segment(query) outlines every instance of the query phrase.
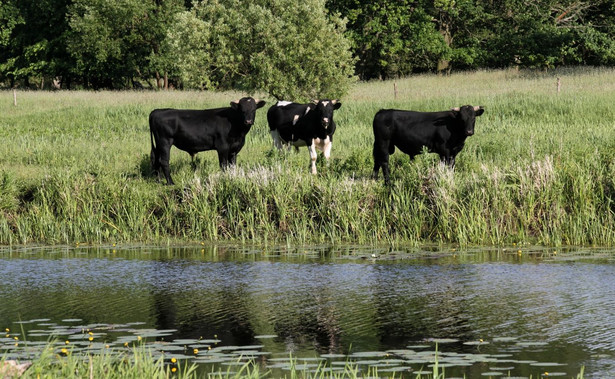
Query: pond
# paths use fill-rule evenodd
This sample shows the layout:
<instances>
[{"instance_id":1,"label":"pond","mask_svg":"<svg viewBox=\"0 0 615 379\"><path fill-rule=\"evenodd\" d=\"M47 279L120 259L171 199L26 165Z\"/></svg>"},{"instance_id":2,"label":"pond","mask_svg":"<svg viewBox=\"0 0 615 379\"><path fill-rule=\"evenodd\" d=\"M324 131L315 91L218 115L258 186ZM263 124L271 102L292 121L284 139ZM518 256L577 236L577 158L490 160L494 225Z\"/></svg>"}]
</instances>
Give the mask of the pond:
<instances>
[{"instance_id":1,"label":"pond","mask_svg":"<svg viewBox=\"0 0 615 379\"><path fill-rule=\"evenodd\" d=\"M156 350L198 363L237 364L237 357L251 357L270 370L285 370L290 353L306 371L324 360L333 369L349 361L378 368L380 376L392 372L414 378L420 370L431 371L435 353L447 377L530 377L552 376L575 377L584 366L586 378L615 377L615 253L606 249L555 249L529 246L492 249L456 249L443 247L397 249L354 246L267 247L225 246L168 247L136 246L129 247L106 246L100 247L0 248L0 327L8 332L0 339L5 352L17 355L24 350L18 345L57 338L91 350L145 340Z\"/></svg>"}]
</instances>

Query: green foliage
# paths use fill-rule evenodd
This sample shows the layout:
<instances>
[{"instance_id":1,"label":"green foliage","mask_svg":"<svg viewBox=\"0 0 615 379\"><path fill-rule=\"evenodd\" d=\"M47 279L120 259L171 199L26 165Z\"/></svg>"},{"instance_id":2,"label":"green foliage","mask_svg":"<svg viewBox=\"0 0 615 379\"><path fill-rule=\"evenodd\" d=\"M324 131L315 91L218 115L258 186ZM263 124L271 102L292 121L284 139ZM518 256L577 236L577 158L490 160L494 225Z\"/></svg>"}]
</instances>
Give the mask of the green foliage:
<instances>
[{"instance_id":1,"label":"green foliage","mask_svg":"<svg viewBox=\"0 0 615 379\"><path fill-rule=\"evenodd\" d=\"M547 0L536 1L518 0L493 1L487 0L447 0L391 1L369 3L352 0L327 0L328 7L349 19L347 36L353 41L353 53L359 58L356 69L362 79L405 76L411 73L441 70L513 66L543 68L577 64L609 65L613 64L615 32L614 25L615 8L612 1L606 0L593 1Z\"/></svg>"},{"instance_id":2,"label":"green foliage","mask_svg":"<svg viewBox=\"0 0 615 379\"><path fill-rule=\"evenodd\" d=\"M77 64L77 70L83 74L94 88L128 88L130 80L135 77L148 76L153 72L165 71L171 52L161 50L160 45L169 28L174 15L183 3L178 0L155 1L129 0L74 0L69 12L70 18L71 36L69 40L69 49Z\"/></svg>"},{"instance_id":3,"label":"green foliage","mask_svg":"<svg viewBox=\"0 0 615 379\"><path fill-rule=\"evenodd\" d=\"M2 0L0 3L0 47L8 46L13 29L18 25L24 23L23 17L20 15L19 10L15 5L10 2Z\"/></svg>"},{"instance_id":4,"label":"green foliage","mask_svg":"<svg viewBox=\"0 0 615 379\"><path fill-rule=\"evenodd\" d=\"M547 69L569 65L613 65L615 61L615 6L612 0L501 0L411 0L367 2L356 0L308 0L297 3L286 0L256 0L248 4L235 0L121 0L1 0L0 5L0 85L40 88L81 86L87 88L129 88L144 81L152 87L168 86L204 89L240 89L252 92L264 92L279 98L301 100L317 97L340 97L353 84L355 72L361 79L404 77L414 73L514 66Z\"/></svg>"},{"instance_id":5,"label":"green foliage","mask_svg":"<svg viewBox=\"0 0 615 379\"><path fill-rule=\"evenodd\" d=\"M0 49L0 80L9 79L11 86L17 81L21 81L24 86L28 87L31 79L55 75L67 75L71 61L66 51L66 35L68 28L65 16L67 4L72 0L3 0L0 4ZM43 82L39 87L43 86Z\"/></svg>"},{"instance_id":6,"label":"green foliage","mask_svg":"<svg viewBox=\"0 0 615 379\"><path fill-rule=\"evenodd\" d=\"M352 40L354 53L358 57L357 68L357 73L362 79L379 78L387 78L405 76L415 71L427 70L436 65L439 58L447 53L447 48L442 37L434 26L431 15L427 13L423 7L417 6L415 1L406 0L400 1L363 2L352 0L329 0L327 4L332 11L339 12L348 19L348 36Z\"/></svg>"},{"instance_id":7,"label":"green foliage","mask_svg":"<svg viewBox=\"0 0 615 379\"><path fill-rule=\"evenodd\" d=\"M232 0L195 1L192 11L179 14L175 21L178 27L169 33L168 44L175 52L180 77L187 88L222 89L241 88L250 92L263 91L279 99L306 100L319 97L336 98L347 92L353 80L353 62L350 54L348 41L344 37L344 22L337 17L328 16L322 0L309 0L298 3L287 0L267 0L253 1L248 5Z\"/></svg>"}]
</instances>

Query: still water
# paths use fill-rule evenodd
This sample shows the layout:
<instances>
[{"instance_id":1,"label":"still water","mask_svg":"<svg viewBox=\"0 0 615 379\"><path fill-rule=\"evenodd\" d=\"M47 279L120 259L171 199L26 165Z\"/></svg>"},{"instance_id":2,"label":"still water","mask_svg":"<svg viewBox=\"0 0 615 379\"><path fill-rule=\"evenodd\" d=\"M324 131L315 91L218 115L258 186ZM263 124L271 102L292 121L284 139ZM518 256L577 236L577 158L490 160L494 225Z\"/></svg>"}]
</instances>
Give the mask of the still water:
<instances>
[{"instance_id":1,"label":"still water","mask_svg":"<svg viewBox=\"0 0 615 379\"><path fill-rule=\"evenodd\" d=\"M97 332L96 339L108 343L140 333L151 340L183 343L182 353L192 356L192 345L202 348L191 359L202 362L203 352L248 350L271 370L290 353L305 360L320 359L363 362L381 367L378 372L396 371L412 377L420 370L431 370L429 361L419 359L437 351L448 376L484 377L489 376L533 377L550 376L575 377L584 366L586 378L615 377L615 253L599 249L571 249L559 251L537 247L461 250L448 248L410 249L384 249L322 246L297 248L227 247L185 247L181 248L139 247L110 247L0 248L0 328L12 330L3 340L9 346L14 333L21 339L46 341L49 337L88 327Z\"/></svg>"}]
</instances>

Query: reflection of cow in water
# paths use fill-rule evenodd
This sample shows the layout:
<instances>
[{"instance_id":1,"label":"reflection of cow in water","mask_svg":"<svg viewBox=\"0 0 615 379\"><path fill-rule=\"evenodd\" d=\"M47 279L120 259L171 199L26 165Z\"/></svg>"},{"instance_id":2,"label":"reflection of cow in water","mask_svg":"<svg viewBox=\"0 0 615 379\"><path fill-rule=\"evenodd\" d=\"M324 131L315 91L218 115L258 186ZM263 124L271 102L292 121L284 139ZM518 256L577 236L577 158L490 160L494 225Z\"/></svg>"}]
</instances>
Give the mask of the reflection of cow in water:
<instances>
[{"instance_id":1,"label":"reflection of cow in water","mask_svg":"<svg viewBox=\"0 0 615 379\"><path fill-rule=\"evenodd\" d=\"M298 345L308 345L313 346L318 353L339 353L341 349L341 328L339 324L339 318L341 311L337 309L331 303L331 299L320 294L313 297L314 303L309 303L302 309L300 313L291 312L284 315L284 318L278 318L275 323L275 332L279 337L283 338L287 351L294 351L298 349ZM326 292L325 288L322 292Z\"/></svg>"}]
</instances>

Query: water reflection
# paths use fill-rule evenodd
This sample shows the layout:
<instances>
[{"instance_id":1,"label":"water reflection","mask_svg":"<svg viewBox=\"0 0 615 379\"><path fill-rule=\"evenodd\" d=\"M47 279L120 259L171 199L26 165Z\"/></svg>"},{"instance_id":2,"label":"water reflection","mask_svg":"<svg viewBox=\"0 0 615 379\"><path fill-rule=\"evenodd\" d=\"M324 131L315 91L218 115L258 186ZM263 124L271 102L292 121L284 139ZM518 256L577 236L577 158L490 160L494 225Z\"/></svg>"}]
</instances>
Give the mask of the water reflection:
<instances>
[{"instance_id":1,"label":"water reflection","mask_svg":"<svg viewBox=\"0 0 615 379\"><path fill-rule=\"evenodd\" d=\"M615 267L606 253L599 251L593 261L569 260L575 253L553 255L546 248L519 255L516 251L470 252L395 250L316 247L295 250L242 248L214 249L198 248L172 250L145 248L133 249L0 250L0 299L0 328L19 320L80 318L85 323L125 323L141 320L149 328L178 330L166 340L185 338L217 338L227 345L262 345L270 353L292 352L297 355L345 353L351 351L380 351L403 348L434 338L456 339L445 346L448 352L476 353L478 346L467 342L499 339L499 343L479 346L481 353L508 353L520 360L568 363L563 371L573 376L585 364L587 377L614 374L615 327ZM261 340L258 335L276 335L276 338ZM525 341L547 343L534 345L518 344ZM25 325L26 330L38 327Z\"/></svg>"}]
</instances>

